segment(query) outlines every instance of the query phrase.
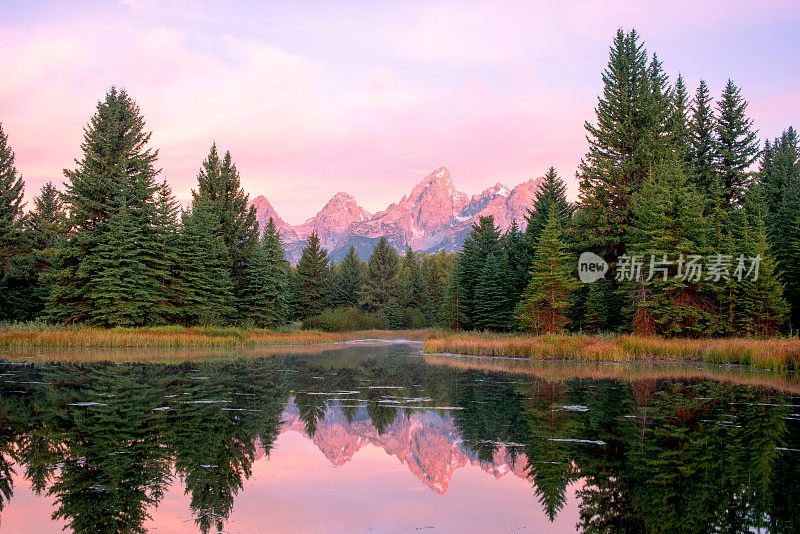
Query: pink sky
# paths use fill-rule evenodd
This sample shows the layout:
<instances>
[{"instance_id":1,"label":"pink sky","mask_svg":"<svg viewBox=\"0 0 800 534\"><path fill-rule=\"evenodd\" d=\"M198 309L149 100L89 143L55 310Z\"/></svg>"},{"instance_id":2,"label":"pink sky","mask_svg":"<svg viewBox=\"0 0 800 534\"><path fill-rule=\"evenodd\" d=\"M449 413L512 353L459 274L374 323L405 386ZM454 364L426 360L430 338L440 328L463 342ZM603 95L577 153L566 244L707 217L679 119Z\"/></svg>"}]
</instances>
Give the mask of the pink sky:
<instances>
[{"instance_id":1,"label":"pink sky","mask_svg":"<svg viewBox=\"0 0 800 534\"><path fill-rule=\"evenodd\" d=\"M491 532L499 527L505 531L524 530L530 532L572 532L578 520L578 503L574 494L580 483L572 484L568 489L567 501L555 523L550 523L538 502L530 483L511 474L496 478L476 466L468 465L454 472L447 492L441 496L425 486L398 459L389 455L381 448L371 445L360 448L351 461L340 467L334 467L308 437L296 432L284 432L277 438L270 456L256 461L252 467L252 475L236 497L233 511L225 526L225 532L326 532L331 533L412 531L434 526L437 532ZM38 497L31 491L29 482L20 476L14 476L14 495L2 514L3 532L60 532L64 522L52 522L53 497ZM146 529L162 533L198 533L183 484L178 482L170 487L156 509L149 511L153 519L145 524Z\"/></svg>"},{"instance_id":2,"label":"pink sky","mask_svg":"<svg viewBox=\"0 0 800 534\"><path fill-rule=\"evenodd\" d=\"M35 1L3 7L0 32L0 117L24 177L28 201L48 179L60 183L79 150L82 129L109 85L125 87L140 105L160 154L159 164L179 199L186 201L212 140L232 153L251 198L263 193L289 223L299 223L311 216L337 191L347 191L372 212L400 199L426 174L444 164L451 170L457 187L471 195L499 181L512 186L556 166L576 196L575 170L586 149L583 121L591 120L609 44L617 27L636 27L673 76L682 71L692 91L702 76L716 95L729 76L742 86L761 136L775 137L788 125L800 126L800 66L794 38L800 19L800 6L794 2L672 2L651 7L627 2L494 3L432 2L195 2L155 0L81 1L64 4Z\"/></svg>"}]
</instances>

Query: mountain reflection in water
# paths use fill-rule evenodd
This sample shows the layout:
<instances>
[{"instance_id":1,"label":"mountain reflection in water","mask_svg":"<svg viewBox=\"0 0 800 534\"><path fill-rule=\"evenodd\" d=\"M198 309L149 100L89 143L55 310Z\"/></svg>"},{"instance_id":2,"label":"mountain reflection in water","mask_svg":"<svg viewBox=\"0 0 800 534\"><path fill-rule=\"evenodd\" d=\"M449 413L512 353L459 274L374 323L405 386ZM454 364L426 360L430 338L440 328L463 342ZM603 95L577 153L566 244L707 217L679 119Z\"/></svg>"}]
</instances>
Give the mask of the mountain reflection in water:
<instances>
[{"instance_id":1,"label":"mountain reflection in water","mask_svg":"<svg viewBox=\"0 0 800 534\"><path fill-rule=\"evenodd\" d=\"M411 345L347 346L314 354L279 354L263 358L204 358L181 364L125 363L52 363L5 352L0 371L0 522L4 528L59 530L60 526L79 532L140 532L157 526L159 531L396 530L434 527L440 530L477 531L527 528L585 532L749 530L792 532L800 529L800 400L794 388L741 384L741 380L636 375L633 379L543 377L426 363Z\"/></svg>"}]
</instances>

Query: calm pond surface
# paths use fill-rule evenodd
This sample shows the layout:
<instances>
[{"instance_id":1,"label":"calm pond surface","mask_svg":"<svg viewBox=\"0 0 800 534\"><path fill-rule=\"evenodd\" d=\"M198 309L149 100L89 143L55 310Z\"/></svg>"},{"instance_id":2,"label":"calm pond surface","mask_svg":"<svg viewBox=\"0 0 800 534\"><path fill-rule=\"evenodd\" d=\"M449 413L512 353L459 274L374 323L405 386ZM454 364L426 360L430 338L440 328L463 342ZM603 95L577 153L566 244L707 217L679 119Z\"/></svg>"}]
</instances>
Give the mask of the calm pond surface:
<instances>
[{"instance_id":1,"label":"calm pond surface","mask_svg":"<svg viewBox=\"0 0 800 534\"><path fill-rule=\"evenodd\" d=\"M214 532L395 532L429 530L444 532L650 532L740 531L796 532L800 530L800 386L793 375L776 376L733 367L669 366L639 369L616 366L545 365L533 371L530 362L495 363L486 359L422 357L420 343L345 344L261 355L246 348L196 354L192 361L181 363L76 363L47 361L37 353L0 352L0 530L11 532Z\"/></svg>"}]
</instances>

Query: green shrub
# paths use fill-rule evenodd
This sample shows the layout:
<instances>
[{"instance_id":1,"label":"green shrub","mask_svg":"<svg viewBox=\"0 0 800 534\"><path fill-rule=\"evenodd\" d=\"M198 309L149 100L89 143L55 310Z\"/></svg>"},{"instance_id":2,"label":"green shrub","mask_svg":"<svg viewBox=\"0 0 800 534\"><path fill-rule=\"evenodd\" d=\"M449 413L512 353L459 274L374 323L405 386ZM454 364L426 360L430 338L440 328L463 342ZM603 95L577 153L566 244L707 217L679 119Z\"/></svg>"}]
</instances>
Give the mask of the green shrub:
<instances>
[{"instance_id":1,"label":"green shrub","mask_svg":"<svg viewBox=\"0 0 800 534\"><path fill-rule=\"evenodd\" d=\"M386 329L387 325L386 322L377 316L364 313L355 307L347 307L345 308L325 309L322 313L303 319L302 328L307 330L312 329L330 332L339 332L361 330Z\"/></svg>"}]
</instances>

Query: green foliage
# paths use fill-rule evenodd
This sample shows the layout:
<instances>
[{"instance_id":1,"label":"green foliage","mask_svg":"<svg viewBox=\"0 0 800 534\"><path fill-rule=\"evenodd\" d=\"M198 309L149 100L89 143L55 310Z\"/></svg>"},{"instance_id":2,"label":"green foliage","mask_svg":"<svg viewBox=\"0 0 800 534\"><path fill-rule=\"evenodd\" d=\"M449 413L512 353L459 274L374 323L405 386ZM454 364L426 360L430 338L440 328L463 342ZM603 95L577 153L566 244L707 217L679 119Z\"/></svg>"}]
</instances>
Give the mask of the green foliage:
<instances>
[{"instance_id":1,"label":"green foliage","mask_svg":"<svg viewBox=\"0 0 800 534\"><path fill-rule=\"evenodd\" d=\"M783 296L784 288L777 270L776 262L769 249L763 218L763 202L754 209L755 213L744 219L743 251L746 258L758 258L758 271L749 276L744 276L739 285L739 298L737 302L737 331L747 335L770 336L777 334L784 323L789 312L789 308Z\"/></svg>"},{"instance_id":2,"label":"green foliage","mask_svg":"<svg viewBox=\"0 0 800 534\"><path fill-rule=\"evenodd\" d=\"M676 159L658 166L633 203L637 223L631 233L630 255L640 255L644 260L649 279L635 280L624 288L630 299L632 329L635 333L646 334L655 332L666 335L700 335L706 327L709 306L703 294L702 279L694 280L686 266L693 256L706 254L707 222L703 216L705 198L689 184L681 161Z\"/></svg>"},{"instance_id":3,"label":"green foliage","mask_svg":"<svg viewBox=\"0 0 800 534\"><path fill-rule=\"evenodd\" d=\"M668 126L670 120L671 92L667 87L667 79L656 56L648 64L646 51L635 30L625 33L619 29L611 47L609 62L603 74L604 89L596 108L596 124L586 123L589 150L579 167L580 204L581 214L578 234L581 238L580 250L590 250L611 262L612 271L617 258L625 254L634 219L631 202L635 193L639 191L650 174L653 165L672 153L673 145ZM620 315L619 303L612 300L608 304L609 319L615 322Z\"/></svg>"},{"instance_id":4,"label":"green foliage","mask_svg":"<svg viewBox=\"0 0 800 534\"><path fill-rule=\"evenodd\" d=\"M368 263L364 285L361 291L360 306L370 312L379 312L388 304L390 300L399 296L399 290L400 262L398 254L385 237L382 237L374 249Z\"/></svg>"},{"instance_id":5,"label":"green foliage","mask_svg":"<svg viewBox=\"0 0 800 534\"><path fill-rule=\"evenodd\" d=\"M716 156L715 119L713 113L711 96L705 80L701 80L696 92L692 105L692 114L689 126L690 133L691 167L690 166L692 180L698 191L708 195L716 178Z\"/></svg>"},{"instance_id":6,"label":"green foliage","mask_svg":"<svg viewBox=\"0 0 800 534\"><path fill-rule=\"evenodd\" d=\"M404 319L403 310L397 298L392 297L382 309L381 312L381 317L389 329L395 330L402 329L404 325Z\"/></svg>"},{"instance_id":7,"label":"green foliage","mask_svg":"<svg viewBox=\"0 0 800 534\"><path fill-rule=\"evenodd\" d=\"M297 308L297 315L302 319L321 313L326 306L329 272L327 251L321 247L319 238L315 231L308 238L308 243L303 249L301 258L297 265L295 281L295 301Z\"/></svg>"},{"instance_id":8,"label":"green foliage","mask_svg":"<svg viewBox=\"0 0 800 534\"><path fill-rule=\"evenodd\" d=\"M748 103L741 95L741 90L729 78L717 106L718 113L715 130L716 138L717 170L722 187L722 195L728 206L741 206L750 181L749 169L758 156L759 150L752 119L746 115Z\"/></svg>"},{"instance_id":9,"label":"green foliage","mask_svg":"<svg viewBox=\"0 0 800 534\"><path fill-rule=\"evenodd\" d=\"M566 186L563 180L558 175L554 167L550 167L545 175L542 183L535 196L533 208L528 210L525 217L527 225L525 232L531 250L535 250L538 240L548 221L552 206L556 212L562 225L571 219L573 208L566 200Z\"/></svg>"},{"instance_id":10,"label":"green foliage","mask_svg":"<svg viewBox=\"0 0 800 534\"><path fill-rule=\"evenodd\" d=\"M141 244L145 240L141 227L134 223L125 193L128 188L124 183L113 208L114 214L104 229L102 236L91 257L87 258L81 267L95 274L91 284L86 290L85 299L93 304L85 321L89 324L104 326L140 326L145 324L156 300L155 294L151 291L152 279L147 268L145 252Z\"/></svg>"},{"instance_id":11,"label":"green foliage","mask_svg":"<svg viewBox=\"0 0 800 534\"><path fill-rule=\"evenodd\" d=\"M577 287L571 255L566 252L561 229L561 217L556 206L551 206L548 220L537 246L531 270L531 279L515 311L515 320L520 329L527 332L544 333L561 332L568 321L567 313L572 301L572 294Z\"/></svg>"},{"instance_id":12,"label":"green foliage","mask_svg":"<svg viewBox=\"0 0 800 534\"><path fill-rule=\"evenodd\" d=\"M470 233L463 244L457 272L459 279L456 284L458 291L449 295L457 300L458 306L452 309L456 312L452 317L457 317L463 311L467 320L463 323L464 327L471 328L476 326L477 289L480 284L480 278L489 256L502 256L503 252L501 247L500 230L496 227L493 216L481 216L478 222L474 224Z\"/></svg>"},{"instance_id":13,"label":"green foliage","mask_svg":"<svg viewBox=\"0 0 800 534\"><path fill-rule=\"evenodd\" d=\"M0 320L28 319L32 308L36 308L36 303L31 302L31 290L35 280L32 276L34 258L31 252L27 237L24 231L27 219L23 210L24 183L15 166L15 154L8 143L8 139L0 123Z\"/></svg>"},{"instance_id":14,"label":"green foliage","mask_svg":"<svg viewBox=\"0 0 800 534\"><path fill-rule=\"evenodd\" d=\"M193 199L207 203L218 220L220 232L226 249L228 266L235 296L235 313L233 318L241 320L248 315L246 291L249 282L246 270L247 258L252 258L254 253L252 249L258 246L258 225L254 206L248 206L249 198L241 187L239 173L228 151L220 160L216 145L212 144L209 154L202 164L198 177L198 189L192 191Z\"/></svg>"},{"instance_id":15,"label":"green foliage","mask_svg":"<svg viewBox=\"0 0 800 534\"><path fill-rule=\"evenodd\" d=\"M474 293L473 312L472 322L477 329L498 331L508 329L510 320L509 305L509 293L504 268L493 252L489 254L482 267Z\"/></svg>"},{"instance_id":16,"label":"green foliage","mask_svg":"<svg viewBox=\"0 0 800 534\"><path fill-rule=\"evenodd\" d=\"M365 264L359 258L353 246L351 246L336 272L334 287L335 294L333 298L334 304L338 307L350 307L357 306L358 304L365 277Z\"/></svg>"},{"instance_id":17,"label":"green foliage","mask_svg":"<svg viewBox=\"0 0 800 534\"><path fill-rule=\"evenodd\" d=\"M679 159L683 162L687 169L690 168L692 157L692 148L690 126L690 104L686 85L682 75L679 74L672 95L668 123L667 127L673 148Z\"/></svg>"},{"instance_id":18,"label":"green foliage","mask_svg":"<svg viewBox=\"0 0 800 534\"><path fill-rule=\"evenodd\" d=\"M182 324L189 325L214 325L219 326L227 323L233 313L233 285L229 273L227 251L220 233L219 222L208 203L201 200L192 201L191 210L183 215L183 222L179 245L178 260L180 267L178 286L178 304Z\"/></svg>"},{"instance_id":19,"label":"green foliage","mask_svg":"<svg viewBox=\"0 0 800 534\"><path fill-rule=\"evenodd\" d=\"M341 332L378 329L386 329L388 326L383 317L376 314L371 314L363 312L357 307L352 306L343 308L327 308L319 314L305 318L302 322L303 329L311 329L320 330L328 332Z\"/></svg>"},{"instance_id":20,"label":"green foliage","mask_svg":"<svg viewBox=\"0 0 800 534\"><path fill-rule=\"evenodd\" d=\"M463 275L461 272L461 261L457 260L448 279L439 317L439 322L442 327L459 330L458 329L465 328L468 322L466 299L466 290L463 284Z\"/></svg>"},{"instance_id":21,"label":"green foliage","mask_svg":"<svg viewBox=\"0 0 800 534\"><path fill-rule=\"evenodd\" d=\"M764 193L766 206L765 223L767 223L769 248L774 252L785 288L785 295L790 307L790 326L793 330L800 322L800 285L794 282L800 278L800 152L797 133L791 126L771 144L766 140L758 176L758 181Z\"/></svg>"},{"instance_id":22,"label":"green foliage","mask_svg":"<svg viewBox=\"0 0 800 534\"><path fill-rule=\"evenodd\" d=\"M81 156L74 170L65 170L67 181L64 203L69 215L70 238L62 242L56 254L48 307L48 317L60 323L89 322L114 325L117 319L143 324L153 321L153 317L134 311L149 307L163 298L164 289L152 275L161 259L156 257L156 239L153 227L155 205L154 201L157 152L147 147L151 134L144 131L144 121L137 105L125 92L112 87L103 101L98 103L96 112L85 129ZM135 292L134 299L126 304L127 311L105 309L108 299L119 290L118 284L102 272L112 260L108 245L109 237L117 243L133 239L136 244L125 248L135 255L126 267L137 273L134 284L147 289ZM139 265L141 265L143 279L139 279Z\"/></svg>"}]
</instances>

